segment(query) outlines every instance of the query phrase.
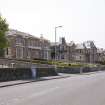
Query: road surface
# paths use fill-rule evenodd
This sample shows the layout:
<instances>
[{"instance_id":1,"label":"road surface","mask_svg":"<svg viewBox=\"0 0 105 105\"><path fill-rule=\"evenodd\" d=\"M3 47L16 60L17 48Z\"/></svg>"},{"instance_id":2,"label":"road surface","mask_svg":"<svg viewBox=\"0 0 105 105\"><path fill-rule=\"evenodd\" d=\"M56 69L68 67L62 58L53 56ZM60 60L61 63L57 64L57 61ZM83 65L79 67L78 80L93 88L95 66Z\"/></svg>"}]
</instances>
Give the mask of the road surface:
<instances>
[{"instance_id":1,"label":"road surface","mask_svg":"<svg viewBox=\"0 0 105 105\"><path fill-rule=\"evenodd\" d=\"M45 81L43 81L31 83L20 85L8 87L0 88L0 105L105 105L105 72L101 72L99 73L92 74L90 75L82 75L66 78L57 79Z\"/></svg>"}]
</instances>

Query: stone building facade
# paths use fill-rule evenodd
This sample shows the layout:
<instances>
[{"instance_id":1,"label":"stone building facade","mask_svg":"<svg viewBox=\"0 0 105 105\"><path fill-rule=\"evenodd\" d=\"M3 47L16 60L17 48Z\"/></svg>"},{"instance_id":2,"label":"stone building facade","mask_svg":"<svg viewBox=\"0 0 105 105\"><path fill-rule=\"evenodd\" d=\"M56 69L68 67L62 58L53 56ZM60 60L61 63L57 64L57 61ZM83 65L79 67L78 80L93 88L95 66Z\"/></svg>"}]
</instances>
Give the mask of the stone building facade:
<instances>
[{"instance_id":1,"label":"stone building facade","mask_svg":"<svg viewBox=\"0 0 105 105\"><path fill-rule=\"evenodd\" d=\"M85 62L85 52L84 45L82 44L76 44L74 55L75 55L74 58L75 61L78 62Z\"/></svg>"},{"instance_id":2,"label":"stone building facade","mask_svg":"<svg viewBox=\"0 0 105 105\"><path fill-rule=\"evenodd\" d=\"M76 44L72 41L69 43L67 43L64 37L60 38L59 42L55 43L51 43L47 40L42 37L39 38L29 34L15 30L9 30L6 34L7 40L8 38L9 46L9 47L5 49L5 58L22 59L38 59L53 60L69 62L76 62L89 63L93 63L103 61L105 61L105 51L101 49L98 49L95 45L93 41L87 41L82 43Z\"/></svg>"},{"instance_id":3,"label":"stone building facade","mask_svg":"<svg viewBox=\"0 0 105 105\"><path fill-rule=\"evenodd\" d=\"M93 41L87 41L83 43L85 51L85 61L90 63L94 63L98 60L97 55L97 48L94 43Z\"/></svg>"},{"instance_id":4,"label":"stone building facade","mask_svg":"<svg viewBox=\"0 0 105 105\"><path fill-rule=\"evenodd\" d=\"M6 36L8 40L9 43L9 47L6 49L5 53L5 57L8 58L24 59L44 59L49 60L50 58L50 42L42 37L40 38L38 38L29 34L15 30L9 30L6 34Z\"/></svg>"},{"instance_id":5,"label":"stone building facade","mask_svg":"<svg viewBox=\"0 0 105 105\"><path fill-rule=\"evenodd\" d=\"M97 52L97 58L98 58L97 62L104 62L105 60L105 50L102 48L99 49L98 47Z\"/></svg>"},{"instance_id":6,"label":"stone building facade","mask_svg":"<svg viewBox=\"0 0 105 105\"><path fill-rule=\"evenodd\" d=\"M70 43L66 43L66 41L64 37L60 39L59 43L56 44L56 47L54 43L51 44L51 53L52 51L51 56L51 57L54 61L55 59L59 61L73 62L77 62L90 63L94 63L98 60L97 53L97 49L93 41L87 41L82 43L76 44L72 41ZM55 52L55 46L56 48L56 55Z\"/></svg>"},{"instance_id":7,"label":"stone building facade","mask_svg":"<svg viewBox=\"0 0 105 105\"><path fill-rule=\"evenodd\" d=\"M75 53L76 54L75 57L76 57L75 60L76 61L90 63L95 63L96 62L98 58L97 57L97 49L93 41L87 41L85 42L84 42L80 44L76 44Z\"/></svg>"},{"instance_id":8,"label":"stone building facade","mask_svg":"<svg viewBox=\"0 0 105 105\"><path fill-rule=\"evenodd\" d=\"M65 39L66 38L60 38L60 41L59 42L55 44L56 43L51 43L51 48L50 46L51 50L51 56L52 60L63 61L68 61L69 60L68 55L69 57L69 52L68 54L69 50L68 46Z\"/></svg>"}]
</instances>

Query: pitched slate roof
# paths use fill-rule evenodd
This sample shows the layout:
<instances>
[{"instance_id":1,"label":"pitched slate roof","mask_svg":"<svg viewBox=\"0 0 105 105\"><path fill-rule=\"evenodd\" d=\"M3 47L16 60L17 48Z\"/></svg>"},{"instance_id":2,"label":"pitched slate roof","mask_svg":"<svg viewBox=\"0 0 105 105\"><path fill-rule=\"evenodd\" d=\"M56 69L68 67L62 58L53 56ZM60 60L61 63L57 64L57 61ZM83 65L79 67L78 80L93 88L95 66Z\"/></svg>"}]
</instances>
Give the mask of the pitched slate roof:
<instances>
[{"instance_id":1,"label":"pitched slate roof","mask_svg":"<svg viewBox=\"0 0 105 105\"><path fill-rule=\"evenodd\" d=\"M89 49L95 47L96 47L93 41L85 41L87 42L83 42L83 43L85 47L85 48Z\"/></svg>"},{"instance_id":2,"label":"pitched slate roof","mask_svg":"<svg viewBox=\"0 0 105 105\"><path fill-rule=\"evenodd\" d=\"M79 44L76 44L76 49L84 49L85 48L83 44L83 43Z\"/></svg>"},{"instance_id":3,"label":"pitched slate roof","mask_svg":"<svg viewBox=\"0 0 105 105\"><path fill-rule=\"evenodd\" d=\"M10 29L6 34L6 36L15 36L19 35L25 38L33 38L41 40L41 39L45 41L49 41L48 42L50 41L46 39L41 37L40 38L36 37L35 36L28 33L22 32L14 29Z\"/></svg>"}]
</instances>

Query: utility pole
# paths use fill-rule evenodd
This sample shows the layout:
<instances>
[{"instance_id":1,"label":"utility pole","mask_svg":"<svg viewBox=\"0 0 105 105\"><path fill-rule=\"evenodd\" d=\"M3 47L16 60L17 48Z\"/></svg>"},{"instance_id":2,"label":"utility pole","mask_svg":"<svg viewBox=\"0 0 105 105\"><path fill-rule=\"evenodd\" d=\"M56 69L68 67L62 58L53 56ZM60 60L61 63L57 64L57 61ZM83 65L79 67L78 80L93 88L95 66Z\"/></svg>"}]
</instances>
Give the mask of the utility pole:
<instances>
[{"instance_id":1,"label":"utility pole","mask_svg":"<svg viewBox=\"0 0 105 105\"><path fill-rule=\"evenodd\" d=\"M56 28L55 26L55 62L56 60L56 51L57 47L56 49L57 44L56 43L57 43L56 39L57 35L57 28L61 28L63 26L57 26Z\"/></svg>"}]
</instances>

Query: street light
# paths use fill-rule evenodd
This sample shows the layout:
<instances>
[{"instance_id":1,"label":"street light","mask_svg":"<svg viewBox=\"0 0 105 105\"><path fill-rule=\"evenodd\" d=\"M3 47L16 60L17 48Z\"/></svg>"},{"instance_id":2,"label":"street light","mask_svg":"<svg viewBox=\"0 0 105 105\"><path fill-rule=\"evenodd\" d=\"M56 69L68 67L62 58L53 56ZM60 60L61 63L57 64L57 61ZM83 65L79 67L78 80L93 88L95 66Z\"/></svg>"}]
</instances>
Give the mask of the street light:
<instances>
[{"instance_id":1,"label":"street light","mask_svg":"<svg viewBox=\"0 0 105 105\"><path fill-rule=\"evenodd\" d=\"M58 28L62 28L62 26L58 26L56 27L55 28L55 62L56 60L56 41L57 33L56 35L57 29Z\"/></svg>"}]
</instances>

